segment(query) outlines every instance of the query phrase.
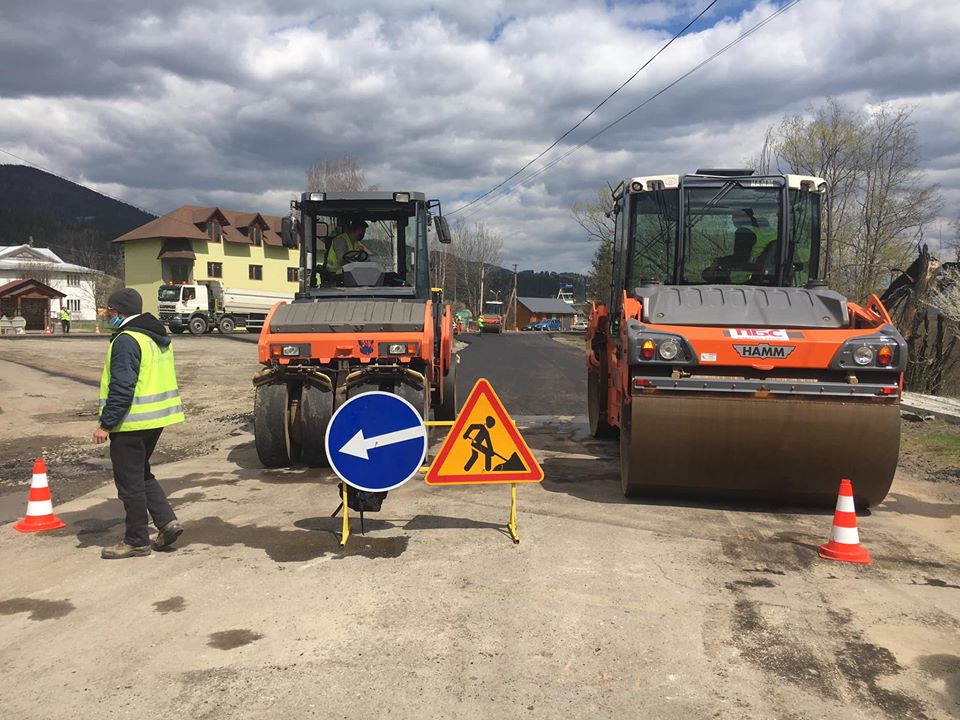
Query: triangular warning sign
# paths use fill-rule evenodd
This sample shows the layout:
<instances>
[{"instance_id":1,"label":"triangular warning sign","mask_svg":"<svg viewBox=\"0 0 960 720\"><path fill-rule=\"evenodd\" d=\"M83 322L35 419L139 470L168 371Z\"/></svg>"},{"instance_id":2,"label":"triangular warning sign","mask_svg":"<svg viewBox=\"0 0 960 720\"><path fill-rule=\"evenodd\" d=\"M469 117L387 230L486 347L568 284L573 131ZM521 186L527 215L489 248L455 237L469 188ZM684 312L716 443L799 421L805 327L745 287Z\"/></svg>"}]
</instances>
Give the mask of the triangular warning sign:
<instances>
[{"instance_id":1,"label":"triangular warning sign","mask_svg":"<svg viewBox=\"0 0 960 720\"><path fill-rule=\"evenodd\" d=\"M538 482L544 478L542 470L488 381L482 378L477 381L425 478L428 484L452 484Z\"/></svg>"}]
</instances>

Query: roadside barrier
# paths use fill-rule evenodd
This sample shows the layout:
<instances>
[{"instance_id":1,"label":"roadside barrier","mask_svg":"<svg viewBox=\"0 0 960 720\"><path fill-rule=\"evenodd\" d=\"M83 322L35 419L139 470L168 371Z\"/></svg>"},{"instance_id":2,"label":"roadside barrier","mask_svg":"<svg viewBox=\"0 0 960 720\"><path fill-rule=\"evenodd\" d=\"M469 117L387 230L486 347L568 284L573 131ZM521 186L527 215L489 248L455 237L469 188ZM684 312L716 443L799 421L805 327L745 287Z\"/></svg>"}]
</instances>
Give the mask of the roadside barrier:
<instances>
[{"instance_id":1,"label":"roadside barrier","mask_svg":"<svg viewBox=\"0 0 960 720\"><path fill-rule=\"evenodd\" d=\"M819 554L822 558L846 562L868 564L872 562L870 555L866 549L860 545L856 516L856 512L851 481L845 478L841 480L835 512L830 541L819 548Z\"/></svg>"},{"instance_id":2,"label":"roadside barrier","mask_svg":"<svg viewBox=\"0 0 960 720\"><path fill-rule=\"evenodd\" d=\"M65 527L65 523L53 513L53 508L48 483L45 463L42 458L37 458L34 464L32 481L28 497L28 503L25 518L12 526L15 530L24 533L52 530Z\"/></svg>"}]
</instances>

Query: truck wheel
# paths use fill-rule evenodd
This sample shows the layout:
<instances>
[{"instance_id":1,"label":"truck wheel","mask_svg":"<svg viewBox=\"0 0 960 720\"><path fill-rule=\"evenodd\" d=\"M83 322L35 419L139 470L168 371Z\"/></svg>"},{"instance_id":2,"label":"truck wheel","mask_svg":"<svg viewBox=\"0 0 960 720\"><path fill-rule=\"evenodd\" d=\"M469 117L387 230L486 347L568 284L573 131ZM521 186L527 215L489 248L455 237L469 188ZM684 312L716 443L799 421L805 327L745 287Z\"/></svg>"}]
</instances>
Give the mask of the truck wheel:
<instances>
[{"instance_id":1,"label":"truck wheel","mask_svg":"<svg viewBox=\"0 0 960 720\"><path fill-rule=\"evenodd\" d=\"M169 331L173 334L180 334L184 332L184 328L183 327L178 325L179 326L171 326L169 327Z\"/></svg>"},{"instance_id":2,"label":"truck wheel","mask_svg":"<svg viewBox=\"0 0 960 720\"><path fill-rule=\"evenodd\" d=\"M443 421L451 421L456 419L457 406L456 389L456 385L457 363L455 358L452 358L452 363L449 371L443 379L443 399L440 405L435 408L435 419Z\"/></svg>"},{"instance_id":3,"label":"truck wheel","mask_svg":"<svg viewBox=\"0 0 960 720\"><path fill-rule=\"evenodd\" d=\"M190 319L188 327L192 335L202 335L206 333L208 328L206 320L200 316L195 316Z\"/></svg>"},{"instance_id":4,"label":"truck wheel","mask_svg":"<svg viewBox=\"0 0 960 720\"><path fill-rule=\"evenodd\" d=\"M301 390L300 411L300 430L301 452L303 460L312 467L328 467L329 463L325 449L325 438L328 425L333 413L334 392L306 383Z\"/></svg>"},{"instance_id":5,"label":"truck wheel","mask_svg":"<svg viewBox=\"0 0 960 720\"><path fill-rule=\"evenodd\" d=\"M218 325L219 330L221 334L229 334L234 332L236 325L235 320L231 317L225 316L220 318Z\"/></svg>"},{"instance_id":6,"label":"truck wheel","mask_svg":"<svg viewBox=\"0 0 960 720\"><path fill-rule=\"evenodd\" d=\"M286 383L260 385L255 391L254 412L254 427L256 451L261 463L268 468L290 466L294 451L290 430L290 404L289 389Z\"/></svg>"}]
</instances>

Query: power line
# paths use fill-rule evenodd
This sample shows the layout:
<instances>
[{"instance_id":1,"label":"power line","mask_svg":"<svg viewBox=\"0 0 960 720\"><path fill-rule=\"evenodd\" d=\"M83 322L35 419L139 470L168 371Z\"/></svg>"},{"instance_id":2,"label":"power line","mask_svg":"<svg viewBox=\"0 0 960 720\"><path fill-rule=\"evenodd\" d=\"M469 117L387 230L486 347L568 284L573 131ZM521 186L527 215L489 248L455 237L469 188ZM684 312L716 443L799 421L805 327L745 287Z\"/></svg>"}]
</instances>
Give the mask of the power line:
<instances>
[{"instance_id":1,"label":"power line","mask_svg":"<svg viewBox=\"0 0 960 720\"><path fill-rule=\"evenodd\" d=\"M629 83L698 20L712 8L719 0L713 0L683 28L677 33L628 78L609 94L597 105L574 125L565 132L543 151L506 179L486 192L465 205L452 211L447 215L454 215L479 202L512 180L555 147L580 126Z\"/></svg>"},{"instance_id":2,"label":"power line","mask_svg":"<svg viewBox=\"0 0 960 720\"><path fill-rule=\"evenodd\" d=\"M40 165L19 156L1 147L0 152L1 152L20 161L25 164L43 171L60 179L79 186L112 200L132 207L145 213L159 217L159 213L145 209L123 199L115 197L104 192L89 187L70 178L64 176Z\"/></svg>"},{"instance_id":3,"label":"power line","mask_svg":"<svg viewBox=\"0 0 960 720\"><path fill-rule=\"evenodd\" d=\"M793 0L777 10L713 54L636 106L613 121L582 142L547 164L542 168L522 179L466 216L471 217L478 212L489 207L498 200L508 195L518 188L546 172L565 159L654 100L751 35L759 30L778 16L798 4L802 0Z\"/></svg>"}]
</instances>

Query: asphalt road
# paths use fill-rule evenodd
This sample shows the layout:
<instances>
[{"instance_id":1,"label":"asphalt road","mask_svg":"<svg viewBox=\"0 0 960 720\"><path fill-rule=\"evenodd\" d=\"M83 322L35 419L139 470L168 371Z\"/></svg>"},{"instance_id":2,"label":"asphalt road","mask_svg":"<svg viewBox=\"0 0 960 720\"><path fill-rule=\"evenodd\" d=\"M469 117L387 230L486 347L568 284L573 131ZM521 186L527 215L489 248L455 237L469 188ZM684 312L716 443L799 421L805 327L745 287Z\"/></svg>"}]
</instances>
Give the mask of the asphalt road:
<instances>
[{"instance_id":1,"label":"asphalt road","mask_svg":"<svg viewBox=\"0 0 960 720\"><path fill-rule=\"evenodd\" d=\"M462 403L478 379L482 377L489 381L510 413L516 415L576 416L586 414L586 372L582 350L576 346L574 336L561 339L546 333L529 333L461 335L457 339L470 344L461 351L458 372L458 400Z\"/></svg>"}]
</instances>

